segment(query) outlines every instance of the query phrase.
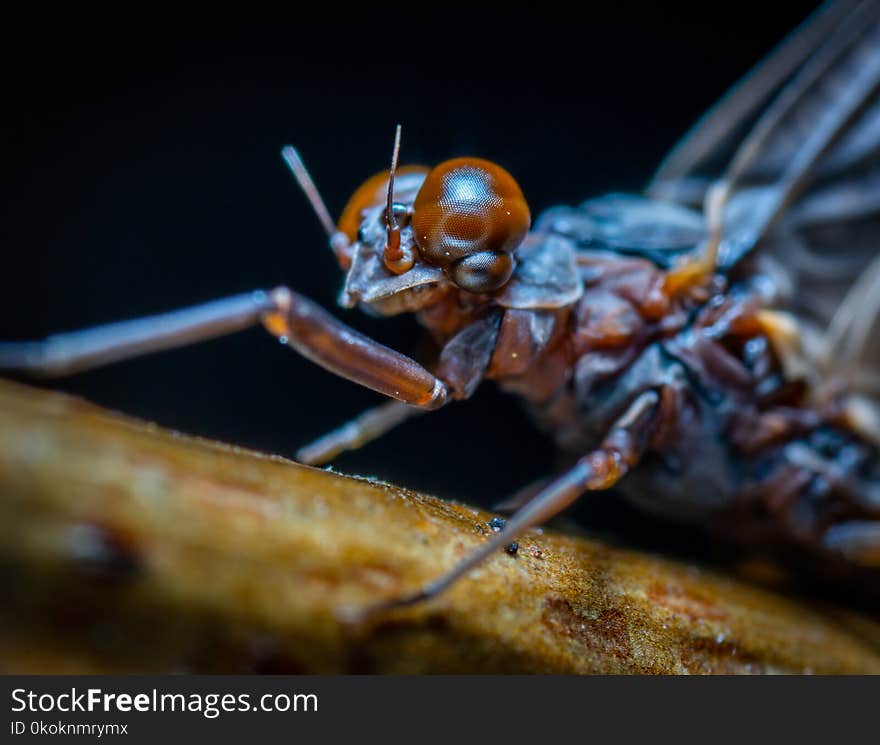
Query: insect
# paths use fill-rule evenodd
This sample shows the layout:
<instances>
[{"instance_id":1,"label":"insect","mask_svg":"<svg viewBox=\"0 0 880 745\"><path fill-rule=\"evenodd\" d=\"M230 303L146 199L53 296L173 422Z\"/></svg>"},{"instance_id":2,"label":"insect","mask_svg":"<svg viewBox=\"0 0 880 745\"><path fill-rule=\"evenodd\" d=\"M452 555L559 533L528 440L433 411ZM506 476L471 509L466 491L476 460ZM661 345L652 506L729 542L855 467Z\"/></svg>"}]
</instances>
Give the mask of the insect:
<instances>
[{"instance_id":1,"label":"insect","mask_svg":"<svg viewBox=\"0 0 880 745\"><path fill-rule=\"evenodd\" d=\"M309 299L286 288L253 292L161 315L53 336L41 342L0 344L0 370L43 376L62 375L167 348L181 346L260 324L283 343L327 370L390 397L390 402L367 411L298 452L300 461L316 465L379 437L411 416L470 397L485 379L524 399L538 423L572 459L566 471L504 505L513 514L478 550L429 584L365 610L364 615L421 602L440 593L493 553L505 548L514 555L518 534L555 516L583 495L612 488L644 510L714 527L742 540L778 546L819 571L875 589L880 575L880 338L880 4L840 2L822 7L702 118L666 158L643 195L610 194L573 207L554 207L533 219L521 187L503 167L478 158L454 158L432 168L398 167L402 130L396 131L390 168L365 181L334 223L296 149L281 152L314 208L345 279L339 303L383 316L412 313L442 349L426 366L347 327Z\"/></svg>"}]
</instances>

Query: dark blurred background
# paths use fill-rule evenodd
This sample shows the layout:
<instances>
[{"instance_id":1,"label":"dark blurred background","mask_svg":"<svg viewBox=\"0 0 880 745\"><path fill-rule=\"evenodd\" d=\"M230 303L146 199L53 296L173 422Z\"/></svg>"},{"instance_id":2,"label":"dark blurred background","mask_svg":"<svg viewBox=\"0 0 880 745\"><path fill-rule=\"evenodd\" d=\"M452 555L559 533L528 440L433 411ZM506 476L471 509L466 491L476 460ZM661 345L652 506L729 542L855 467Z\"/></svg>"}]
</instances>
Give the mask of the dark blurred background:
<instances>
[{"instance_id":1,"label":"dark blurred background","mask_svg":"<svg viewBox=\"0 0 880 745\"><path fill-rule=\"evenodd\" d=\"M387 164L394 123L404 123L402 162L432 163L466 153L499 161L518 178L535 214L556 203L574 203L609 190L638 190L674 142L719 95L812 10L816 3L621 3L543 6L478 13L472 7L424 6L438 17L419 19L409 7L375 6L361 19L338 4L326 18L278 16L186 19L126 9L126 16L51 16L6 24L0 47L3 75L0 339L21 339L175 308L242 291L285 283L331 308L342 280L318 223L278 157L282 144L297 144L332 211L337 213L360 182ZM325 373L256 329L190 348L138 359L48 384L107 406L172 428L289 456L300 446L379 400L377 395ZM553 449L532 427L518 404L488 384L473 399L411 422L372 446L338 459L337 468L485 505L549 471ZM412 350L420 331L412 319L372 320L355 311L336 311L346 322L403 351Z\"/></svg>"}]
</instances>

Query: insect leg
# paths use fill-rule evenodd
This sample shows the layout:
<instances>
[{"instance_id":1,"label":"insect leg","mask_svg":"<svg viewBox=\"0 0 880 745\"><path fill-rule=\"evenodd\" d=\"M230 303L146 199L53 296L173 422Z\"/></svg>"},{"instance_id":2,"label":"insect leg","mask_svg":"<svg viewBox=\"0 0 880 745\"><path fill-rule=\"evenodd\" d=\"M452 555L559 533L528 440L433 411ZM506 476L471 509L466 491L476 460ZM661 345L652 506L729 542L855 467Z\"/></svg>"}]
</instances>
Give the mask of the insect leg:
<instances>
[{"instance_id":1,"label":"insect leg","mask_svg":"<svg viewBox=\"0 0 880 745\"><path fill-rule=\"evenodd\" d=\"M329 462L344 451L357 449L378 438L408 419L426 411L393 399L379 406L368 409L355 418L300 449L295 456L298 461L311 465L319 465Z\"/></svg>"},{"instance_id":2,"label":"insect leg","mask_svg":"<svg viewBox=\"0 0 880 745\"><path fill-rule=\"evenodd\" d=\"M650 438L660 397L656 391L649 390L637 397L620 419L615 422L598 448L578 460L572 468L555 479L509 519L503 529L449 571L414 592L391 599L349 615L347 619L355 623L362 622L379 613L416 604L435 597L498 550L509 544L527 528L544 523L569 506L585 492L605 490L617 483L641 457Z\"/></svg>"},{"instance_id":3,"label":"insect leg","mask_svg":"<svg viewBox=\"0 0 880 745\"><path fill-rule=\"evenodd\" d=\"M468 398L476 389L484 377L495 347L501 321L501 313L491 313L470 323L448 341L441 352L435 370L436 374L443 382L447 398L457 400ZM327 462L345 450L358 448L377 438L404 421L426 410L400 401L393 401L367 411L299 451L297 457L302 462L314 465ZM330 323L337 324L331 317Z\"/></svg>"},{"instance_id":4,"label":"insect leg","mask_svg":"<svg viewBox=\"0 0 880 745\"><path fill-rule=\"evenodd\" d=\"M280 288L271 293L276 308L263 316L263 326L283 343L317 364L333 373L405 403L427 409L434 409L446 403L448 396L447 387L441 380L412 359L374 341L345 325L312 301L285 288Z\"/></svg>"},{"instance_id":5,"label":"insect leg","mask_svg":"<svg viewBox=\"0 0 880 745\"><path fill-rule=\"evenodd\" d=\"M54 377L67 375L157 351L183 346L232 333L257 324L265 313L274 307L273 295L262 291L255 291L153 316L128 320L51 336L41 341L27 342L0 342L0 371L13 371L36 377Z\"/></svg>"}]
</instances>

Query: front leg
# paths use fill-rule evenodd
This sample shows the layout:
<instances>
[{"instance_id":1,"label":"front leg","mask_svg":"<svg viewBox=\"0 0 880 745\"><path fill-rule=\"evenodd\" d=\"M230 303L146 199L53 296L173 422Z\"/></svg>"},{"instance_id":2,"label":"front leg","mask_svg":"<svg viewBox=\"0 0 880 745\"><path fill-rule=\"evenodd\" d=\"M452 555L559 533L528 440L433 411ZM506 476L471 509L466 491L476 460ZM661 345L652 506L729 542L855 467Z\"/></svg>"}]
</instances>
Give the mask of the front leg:
<instances>
[{"instance_id":1,"label":"front leg","mask_svg":"<svg viewBox=\"0 0 880 745\"><path fill-rule=\"evenodd\" d=\"M282 287L268 293L259 291L222 299L180 310L51 336L43 341L0 343L0 370L38 377L55 377L95 368L118 361L227 335L260 323L289 346L334 373L413 406L431 410L442 405L449 398L446 385L415 361L375 342L342 324L310 300Z\"/></svg>"},{"instance_id":2,"label":"front leg","mask_svg":"<svg viewBox=\"0 0 880 745\"><path fill-rule=\"evenodd\" d=\"M438 378L412 359L371 339L343 324L312 301L285 288L278 288L271 293L274 308L263 315L262 321L265 328L283 343L317 364L335 374L410 405L426 409L435 409L446 403L448 396L447 386Z\"/></svg>"},{"instance_id":3,"label":"front leg","mask_svg":"<svg viewBox=\"0 0 880 745\"><path fill-rule=\"evenodd\" d=\"M52 335L41 341L0 342L0 372L10 372L33 377L60 377L148 354L184 346L234 333L258 324L264 313L273 309L271 293L254 291L152 316L121 321L90 328Z\"/></svg>"},{"instance_id":4,"label":"front leg","mask_svg":"<svg viewBox=\"0 0 880 745\"><path fill-rule=\"evenodd\" d=\"M484 377L497 341L501 319L501 312L490 312L467 325L447 342L441 353L436 367L446 386L448 397L459 400L470 397ZM370 409L299 450L296 459L310 465L319 465L328 462L344 451L358 448L380 437L403 422L426 411L396 400Z\"/></svg>"}]
</instances>

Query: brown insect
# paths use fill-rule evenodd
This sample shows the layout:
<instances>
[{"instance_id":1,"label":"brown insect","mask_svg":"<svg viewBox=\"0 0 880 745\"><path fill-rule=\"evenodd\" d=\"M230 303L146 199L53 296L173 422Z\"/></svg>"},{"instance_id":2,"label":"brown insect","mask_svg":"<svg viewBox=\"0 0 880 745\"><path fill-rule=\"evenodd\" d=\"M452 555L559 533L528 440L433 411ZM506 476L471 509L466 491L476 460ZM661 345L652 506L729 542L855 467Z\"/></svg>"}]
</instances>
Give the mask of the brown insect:
<instances>
[{"instance_id":1,"label":"brown insect","mask_svg":"<svg viewBox=\"0 0 880 745\"><path fill-rule=\"evenodd\" d=\"M362 414L299 452L299 460L317 465L373 439L415 414L470 397L486 378L524 398L539 423L572 458L570 467L555 479L508 502L514 514L480 549L428 585L369 609L376 612L436 596L486 557L511 544L524 529L545 522L587 492L612 488L644 509L722 529L738 539L780 547L814 568L874 589L880 588L880 413L880 338L880 8L876 2L841 2L820 9L699 122L665 160L643 196L611 195L547 211L534 222L517 181L500 166L475 158L459 158L428 168L397 167L401 128L396 133L391 167L361 185L335 225L295 149L287 147L282 154L313 205L346 278L339 302L381 315L413 313L442 349L427 367L348 328L303 296L284 288L242 295L158 316L54 336L41 342L0 344L0 369L47 376L63 375L153 351L188 344L260 323L283 343L327 369L395 399Z\"/></svg>"}]
</instances>

